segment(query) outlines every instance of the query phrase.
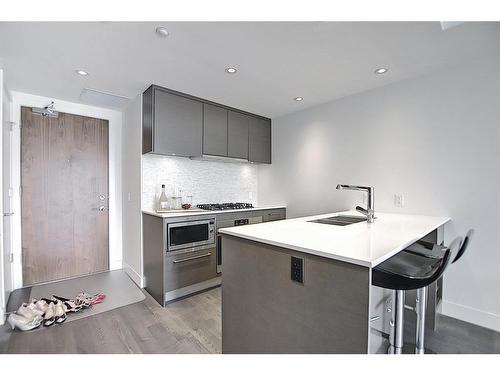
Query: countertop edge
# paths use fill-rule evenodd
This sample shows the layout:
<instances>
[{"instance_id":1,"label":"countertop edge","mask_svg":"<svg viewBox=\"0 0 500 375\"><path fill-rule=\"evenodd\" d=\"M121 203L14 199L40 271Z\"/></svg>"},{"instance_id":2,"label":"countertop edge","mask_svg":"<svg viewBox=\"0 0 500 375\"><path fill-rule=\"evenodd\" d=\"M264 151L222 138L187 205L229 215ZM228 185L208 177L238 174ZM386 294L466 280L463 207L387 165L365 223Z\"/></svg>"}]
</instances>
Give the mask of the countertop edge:
<instances>
[{"instance_id":1,"label":"countertop edge","mask_svg":"<svg viewBox=\"0 0 500 375\"><path fill-rule=\"evenodd\" d=\"M341 261L365 267L370 268L372 267L370 262L357 259L353 258L345 257L338 255L327 253L313 249L303 248L299 246L290 245L268 240L256 238L251 236L240 234L236 234L224 231L226 229L219 229L219 233L230 236L235 237L279 247L317 256Z\"/></svg>"},{"instance_id":2,"label":"countertop edge","mask_svg":"<svg viewBox=\"0 0 500 375\"><path fill-rule=\"evenodd\" d=\"M423 238L434 230L442 226L452 220L448 217L444 217L435 225L430 227L431 229L404 243L380 257L371 261L370 261L342 256L336 254L321 252L323 251L288 244L269 240L240 233L235 233L229 228L219 229L218 233L231 236L279 247L326 258L338 260L370 268L374 268L381 263L400 252L413 243Z\"/></svg>"},{"instance_id":3,"label":"countertop edge","mask_svg":"<svg viewBox=\"0 0 500 375\"><path fill-rule=\"evenodd\" d=\"M214 210L212 211L208 210L202 211L171 213L158 213L153 211L145 210L141 210L142 213L153 216L162 218L183 217L187 216L204 215L217 215L227 213L247 212L258 211L270 210L275 209L286 209L287 207L283 205L276 206L269 206L257 207L246 209L222 210L218 211Z\"/></svg>"}]
</instances>

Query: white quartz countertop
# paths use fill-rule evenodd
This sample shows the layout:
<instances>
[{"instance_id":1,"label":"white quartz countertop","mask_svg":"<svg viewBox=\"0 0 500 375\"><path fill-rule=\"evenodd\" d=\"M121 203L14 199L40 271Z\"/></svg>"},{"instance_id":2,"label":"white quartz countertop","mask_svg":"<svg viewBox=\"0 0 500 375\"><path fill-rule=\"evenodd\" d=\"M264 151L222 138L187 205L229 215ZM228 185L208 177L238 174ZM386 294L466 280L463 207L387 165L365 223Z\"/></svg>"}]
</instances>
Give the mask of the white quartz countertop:
<instances>
[{"instance_id":1,"label":"white quartz countertop","mask_svg":"<svg viewBox=\"0 0 500 375\"><path fill-rule=\"evenodd\" d=\"M267 210L278 209L286 208L286 206L261 206L263 207L258 207L242 209L222 210L186 210L182 212L168 213L158 213L154 211L142 210L143 213L163 218L172 218L188 216L211 215L239 212L246 212Z\"/></svg>"},{"instance_id":2,"label":"white quartz countertop","mask_svg":"<svg viewBox=\"0 0 500 375\"><path fill-rule=\"evenodd\" d=\"M374 223L361 222L344 226L340 226L310 222L308 221L337 215L364 216L356 212L348 211L320 215L242 226L220 229L219 233L238 237L333 259L368 267L374 267L446 223L451 219L447 217L442 217L385 213L376 213L377 218Z\"/></svg>"}]
</instances>

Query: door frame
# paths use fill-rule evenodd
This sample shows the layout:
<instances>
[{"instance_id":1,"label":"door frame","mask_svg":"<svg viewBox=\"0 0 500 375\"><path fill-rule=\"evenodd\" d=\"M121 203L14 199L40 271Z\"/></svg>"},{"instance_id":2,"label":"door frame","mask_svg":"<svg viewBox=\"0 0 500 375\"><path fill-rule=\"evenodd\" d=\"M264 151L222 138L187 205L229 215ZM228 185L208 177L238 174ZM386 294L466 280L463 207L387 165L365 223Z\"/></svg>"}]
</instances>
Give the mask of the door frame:
<instances>
[{"instance_id":1,"label":"door frame","mask_svg":"<svg viewBox=\"0 0 500 375\"><path fill-rule=\"evenodd\" d=\"M19 125L21 120L21 107L43 107L54 101L56 110L65 113L108 120L108 156L109 228L109 270L122 269L122 195L121 172L122 113L114 110L65 101L47 97L12 91L12 120L14 124L12 152L13 176L12 184L14 189L13 206L14 215L13 220L13 248L14 260L12 264L13 284L14 289L23 287L22 262L22 252L21 245L22 241L20 184L21 176L21 134Z\"/></svg>"},{"instance_id":2,"label":"door frame","mask_svg":"<svg viewBox=\"0 0 500 375\"><path fill-rule=\"evenodd\" d=\"M4 151L3 144L3 130L6 125L4 122L4 98L5 92L3 78L3 70L0 68L0 122L2 126L0 130L0 164L2 167L2 172L0 175L0 213L2 216L2 221L0 227L0 325L4 325L5 319L6 297L7 289L4 282L5 272L6 267L9 266L4 264L4 252L5 250L3 244L4 237L3 226L3 155Z\"/></svg>"}]
</instances>

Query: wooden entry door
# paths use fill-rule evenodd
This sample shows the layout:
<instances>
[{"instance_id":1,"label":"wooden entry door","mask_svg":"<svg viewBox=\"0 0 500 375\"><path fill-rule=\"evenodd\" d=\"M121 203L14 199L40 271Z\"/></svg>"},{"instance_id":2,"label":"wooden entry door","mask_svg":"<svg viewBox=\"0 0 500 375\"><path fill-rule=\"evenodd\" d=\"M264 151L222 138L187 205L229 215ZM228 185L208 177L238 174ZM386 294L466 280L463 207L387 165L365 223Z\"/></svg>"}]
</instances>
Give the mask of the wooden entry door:
<instances>
[{"instance_id":1,"label":"wooden entry door","mask_svg":"<svg viewBox=\"0 0 500 375\"><path fill-rule=\"evenodd\" d=\"M109 270L108 177L108 121L76 115L60 113L58 118L46 117L32 111L32 108L21 107L21 174L22 196L21 200L23 284L28 285Z\"/></svg>"}]
</instances>

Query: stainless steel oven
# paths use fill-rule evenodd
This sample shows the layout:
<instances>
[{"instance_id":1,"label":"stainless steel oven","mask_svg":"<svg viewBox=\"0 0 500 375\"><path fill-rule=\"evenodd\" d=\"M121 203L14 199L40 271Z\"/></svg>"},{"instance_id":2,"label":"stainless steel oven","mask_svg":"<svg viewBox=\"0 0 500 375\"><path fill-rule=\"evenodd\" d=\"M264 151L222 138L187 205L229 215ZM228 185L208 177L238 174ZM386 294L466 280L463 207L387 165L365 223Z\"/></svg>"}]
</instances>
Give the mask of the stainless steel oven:
<instances>
[{"instance_id":1,"label":"stainless steel oven","mask_svg":"<svg viewBox=\"0 0 500 375\"><path fill-rule=\"evenodd\" d=\"M204 218L202 219L198 218L190 220L188 219L181 221L168 224L166 229L167 247L167 251L171 252L184 249L195 248L202 246L211 245L215 244L215 217Z\"/></svg>"}]
</instances>

